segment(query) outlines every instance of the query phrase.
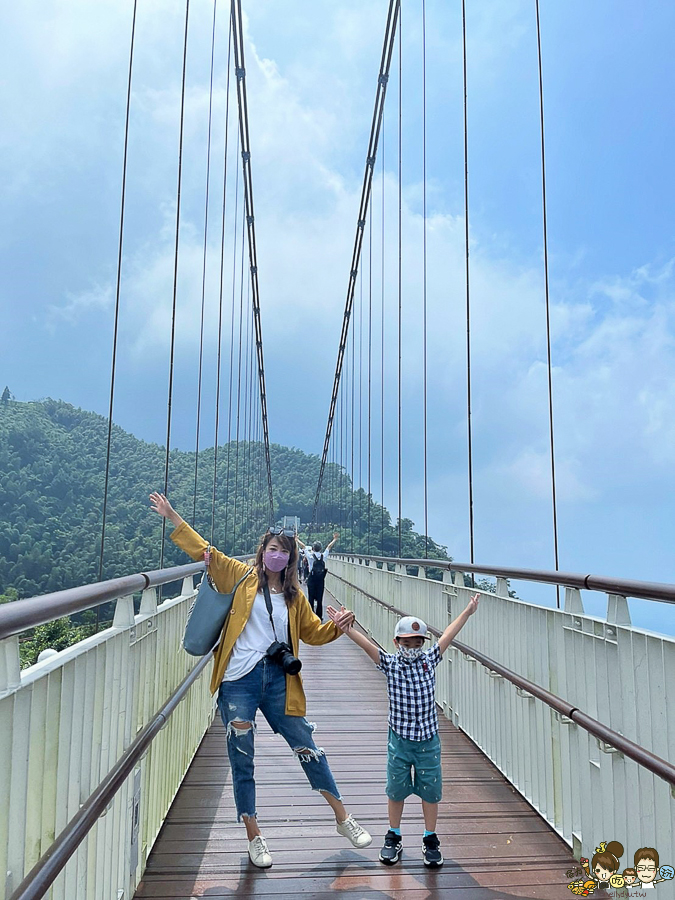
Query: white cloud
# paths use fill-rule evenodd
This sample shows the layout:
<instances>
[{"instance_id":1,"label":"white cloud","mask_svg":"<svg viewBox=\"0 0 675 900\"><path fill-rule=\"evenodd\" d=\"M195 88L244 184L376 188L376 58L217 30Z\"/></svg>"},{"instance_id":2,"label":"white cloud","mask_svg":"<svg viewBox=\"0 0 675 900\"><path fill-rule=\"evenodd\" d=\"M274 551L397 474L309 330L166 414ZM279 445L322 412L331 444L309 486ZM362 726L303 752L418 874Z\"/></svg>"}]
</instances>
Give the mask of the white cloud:
<instances>
[{"instance_id":1,"label":"white cloud","mask_svg":"<svg viewBox=\"0 0 675 900\"><path fill-rule=\"evenodd\" d=\"M54 320L62 320L71 324L78 323L86 313L104 310L111 306L115 297L112 284L103 285L95 284L89 289L79 293L66 292L65 300L60 304L53 304L48 307L50 318L50 326L53 327Z\"/></svg>"},{"instance_id":2,"label":"white cloud","mask_svg":"<svg viewBox=\"0 0 675 900\"><path fill-rule=\"evenodd\" d=\"M386 5L348 1L341 11L304 2L292 6L256 0L248 10L246 55L259 270L272 440L294 444L302 427L302 447L320 451L341 327ZM589 274L589 248L557 246L552 257L551 309L554 407L559 502L576 526L602 504L615 509L618 497L634 496L652 504L670 487L675 459L675 261L648 260L633 270ZM549 441L543 268L537 256L508 256L509 241L489 219L489 205L472 196L471 296L474 453L477 511L485 542L500 559L525 547L520 562L537 563L537 553L548 553ZM96 4L58 2L47 20L34 0L2 13L18 31L20 50L9 57L26 89L0 87L6 114L6 187L39 206L70 175L91 164L91 221L97 221L102 183L119 181L130 10L111 0ZM121 303L121 367L136 374L166 369L173 288L175 205L183 2L143 3L132 104L128 202ZM429 457L433 533L453 547L466 537L466 347L463 194L441 153L428 183ZM199 335L210 16L207 2L191 5L176 336L178 358L194 358ZM403 198L403 326L405 514L421 523L422 220L415 113L404 138L410 143ZM510 73L532 49L532 7L491 1L472 8L469 24L471 115L477 117L488 90L507 91ZM62 330L97 316L109 324L114 288L112 269L90 271L85 247L76 250L70 286L54 288L60 303L50 298L50 328ZM222 26L213 105L212 186L206 289L206 348L214 356L219 286L221 167L225 110L224 33ZM387 447L395 446L398 206L394 130L387 135L386 311ZM436 55L435 81L429 78L429 98L440 103L428 121L449 145L462 125L447 112L461 95L461 80L449 71L459 61L459 31L432 27L448 5L430 2L428 44ZM374 386L379 392L380 250L380 165L374 183ZM293 418L284 407L289 367L295 384L311 392L322 412ZM224 293L226 347L232 291L232 216L227 231ZM419 22L404 47L410 62L418 52ZM368 301L368 243L360 268ZM379 398L373 410L374 437L379 437ZM389 503L395 495L390 464L386 490ZM236 135L236 104L230 103L231 135ZM228 209L232 209L235 177L229 176Z\"/></svg>"}]
</instances>

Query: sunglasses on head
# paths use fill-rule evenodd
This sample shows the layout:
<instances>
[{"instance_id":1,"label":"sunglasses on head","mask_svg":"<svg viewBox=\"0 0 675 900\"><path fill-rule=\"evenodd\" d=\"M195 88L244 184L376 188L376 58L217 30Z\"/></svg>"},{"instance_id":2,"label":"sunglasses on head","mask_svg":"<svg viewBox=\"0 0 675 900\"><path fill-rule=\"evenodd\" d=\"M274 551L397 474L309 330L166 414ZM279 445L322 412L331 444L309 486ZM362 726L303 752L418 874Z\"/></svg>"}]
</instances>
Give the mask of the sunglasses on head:
<instances>
[{"instance_id":1,"label":"sunglasses on head","mask_svg":"<svg viewBox=\"0 0 675 900\"><path fill-rule=\"evenodd\" d=\"M284 535L290 537L295 537L295 530L292 528L276 526L270 526L268 529L268 533L274 535Z\"/></svg>"}]
</instances>

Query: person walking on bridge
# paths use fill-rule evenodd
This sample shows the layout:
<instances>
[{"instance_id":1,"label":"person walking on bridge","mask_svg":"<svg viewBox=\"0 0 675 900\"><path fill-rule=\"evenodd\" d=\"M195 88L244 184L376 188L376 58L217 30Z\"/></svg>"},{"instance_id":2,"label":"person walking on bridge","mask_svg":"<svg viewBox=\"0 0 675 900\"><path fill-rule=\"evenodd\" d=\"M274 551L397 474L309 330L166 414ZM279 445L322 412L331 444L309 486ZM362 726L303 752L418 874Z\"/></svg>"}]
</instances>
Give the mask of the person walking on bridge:
<instances>
[{"instance_id":1,"label":"person walking on bridge","mask_svg":"<svg viewBox=\"0 0 675 900\"><path fill-rule=\"evenodd\" d=\"M252 568L213 548L179 516L163 493L150 493L151 508L175 526L170 539L196 561L207 558L208 573L219 591L227 594L243 578L218 644L213 651L214 661L210 690L218 695L218 706L227 734L227 742L238 822L243 819L247 834L249 858L254 865L265 869L272 865L272 858L257 821L254 772L255 716L259 709L272 729L286 740L300 762L312 788L322 794L336 815L336 831L359 850L371 844L372 838L345 809L323 749L316 746L312 734L314 727L305 719L306 703L297 657L300 641L314 645L325 645L341 636L341 628L352 620L353 614L345 610L344 616L323 625L298 587L297 574L297 549L294 531L272 526L260 541ZM287 649L280 654L278 635L282 643L288 634Z\"/></svg>"},{"instance_id":2,"label":"person walking on bridge","mask_svg":"<svg viewBox=\"0 0 675 900\"><path fill-rule=\"evenodd\" d=\"M332 548L339 538L339 534L335 531L332 541L323 549L320 541L314 541L311 550L296 536L297 541L308 563L309 569L307 580L308 599L311 606L321 621L323 617L323 596L327 571L326 562Z\"/></svg>"}]
</instances>

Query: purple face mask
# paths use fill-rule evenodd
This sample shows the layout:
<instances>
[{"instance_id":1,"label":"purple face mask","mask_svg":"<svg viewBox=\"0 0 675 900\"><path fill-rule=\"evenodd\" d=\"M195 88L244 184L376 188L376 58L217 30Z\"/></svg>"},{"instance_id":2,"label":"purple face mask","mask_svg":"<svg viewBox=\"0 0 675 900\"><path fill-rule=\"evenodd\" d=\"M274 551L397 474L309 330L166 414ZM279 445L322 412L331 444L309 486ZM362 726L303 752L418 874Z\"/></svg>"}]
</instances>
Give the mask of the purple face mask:
<instances>
[{"instance_id":1,"label":"purple face mask","mask_svg":"<svg viewBox=\"0 0 675 900\"><path fill-rule=\"evenodd\" d=\"M263 557L265 567L273 572L281 572L287 566L290 556L289 552L283 551L265 551Z\"/></svg>"}]
</instances>

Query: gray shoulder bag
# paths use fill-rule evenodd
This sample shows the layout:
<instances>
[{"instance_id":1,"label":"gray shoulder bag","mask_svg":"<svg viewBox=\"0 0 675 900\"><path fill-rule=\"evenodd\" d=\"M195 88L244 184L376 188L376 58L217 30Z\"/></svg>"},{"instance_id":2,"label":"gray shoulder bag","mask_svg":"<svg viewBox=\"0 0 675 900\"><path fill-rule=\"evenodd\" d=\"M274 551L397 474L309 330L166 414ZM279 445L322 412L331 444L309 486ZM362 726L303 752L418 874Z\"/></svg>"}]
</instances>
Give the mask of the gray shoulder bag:
<instances>
[{"instance_id":1,"label":"gray shoulder bag","mask_svg":"<svg viewBox=\"0 0 675 900\"><path fill-rule=\"evenodd\" d=\"M253 571L252 566L235 585L231 593L221 593L215 587L208 573L204 574L196 597L189 610L182 645L187 653L194 656L203 656L209 653L218 643L223 627L232 607L235 594L239 586Z\"/></svg>"}]
</instances>

